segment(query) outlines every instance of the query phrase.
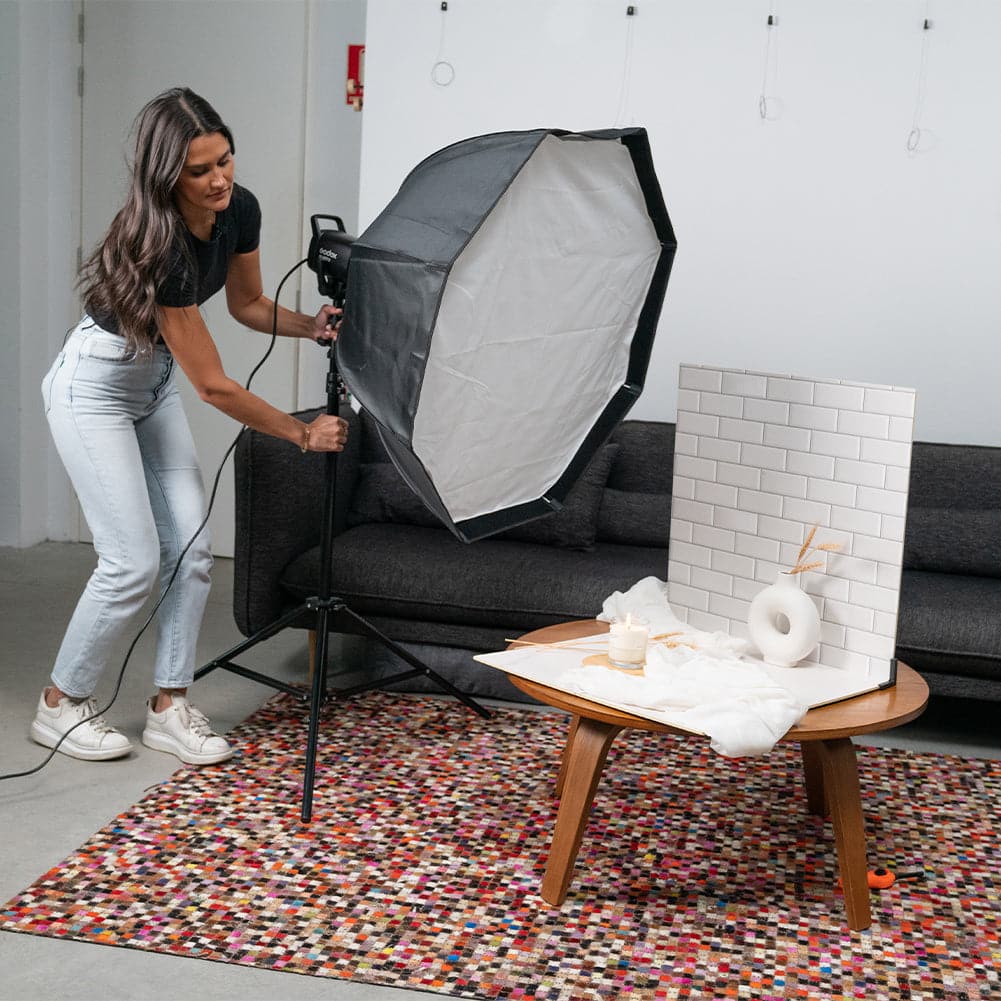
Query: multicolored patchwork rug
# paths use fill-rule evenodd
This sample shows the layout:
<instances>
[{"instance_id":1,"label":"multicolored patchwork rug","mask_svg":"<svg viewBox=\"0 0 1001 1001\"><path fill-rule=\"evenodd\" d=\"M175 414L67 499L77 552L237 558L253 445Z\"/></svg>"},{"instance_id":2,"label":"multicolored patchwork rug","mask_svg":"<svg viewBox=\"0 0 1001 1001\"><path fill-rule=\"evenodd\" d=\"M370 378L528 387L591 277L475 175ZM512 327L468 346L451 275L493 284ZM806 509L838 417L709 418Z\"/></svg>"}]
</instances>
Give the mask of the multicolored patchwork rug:
<instances>
[{"instance_id":1,"label":"multicolored patchwork rug","mask_svg":"<svg viewBox=\"0 0 1001 1001\"><path fill-rule=\"evenodd\" d=\"M567 902L557 909L537 895L556 809L553 790L565 718L511 707L484 721L449 699L379 693L328 708L324 716L313 821L299 822L305 709L280 695L233 732L243 754L217 767L180 770L3 908L0 929L474 998L593 999L996 999L1001 997L1001 861L997 833L1001 809L1001 763L860 748L860 768L871 860L911 874L874 897L874 924L864 933L845 928L830 825L807 814L798 750L781 745L767 758L732 761L712 753L706 742L624 732L612 749Z\"/></svg>"}]
</instances>

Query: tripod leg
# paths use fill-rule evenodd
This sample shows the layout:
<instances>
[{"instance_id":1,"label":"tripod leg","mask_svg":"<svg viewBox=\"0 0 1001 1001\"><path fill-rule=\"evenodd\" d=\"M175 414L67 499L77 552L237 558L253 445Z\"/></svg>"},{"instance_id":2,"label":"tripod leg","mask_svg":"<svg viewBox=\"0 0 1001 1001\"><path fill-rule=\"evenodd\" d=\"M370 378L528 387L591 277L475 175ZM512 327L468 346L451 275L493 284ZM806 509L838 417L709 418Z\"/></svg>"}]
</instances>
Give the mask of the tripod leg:
<instances>
[{"instance_id":1,"label":"tripod leg","mask_svg":"<svg viewBox=\"0 0 1001 1001\"><path fill-rule=\"evenodd\" d=\"M305 758L301 818L303 823L307 823L311 820L313 796L315 784L315 776L320 714L326 695L327 658L329 639L327 623L329 612L327 608L321 608L317 613L317 624L316 657L314 663L306 753Z\"/></svg>"},{"instance_id":2,"label":"tripod leg","mask_svg":"<svg viewBox=\"0 0 1001 1001\"><path fill-rule=\"evenodd\" d=\"M292 610L258 631L248 638L225 652L215 659L197 670L194 675L195 681L217 668L227 668L230 660L256 645L267 640L279 632L309 610L308 606L302 605Z\"/></svg>"}]
</instances>

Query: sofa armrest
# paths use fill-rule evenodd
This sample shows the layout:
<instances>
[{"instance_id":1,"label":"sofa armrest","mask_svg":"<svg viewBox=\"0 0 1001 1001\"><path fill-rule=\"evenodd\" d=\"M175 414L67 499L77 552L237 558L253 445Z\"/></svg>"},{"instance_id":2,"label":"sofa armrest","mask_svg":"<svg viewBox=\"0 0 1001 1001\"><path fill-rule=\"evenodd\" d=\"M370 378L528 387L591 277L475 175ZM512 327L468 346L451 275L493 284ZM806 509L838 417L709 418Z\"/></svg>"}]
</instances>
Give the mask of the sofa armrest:
<instances>
[{"instance_id":1,"label":"sofa armrest","mask_svg":"<svg viewBox=\"0 0 1001 1001\"><path fill-rule=\"evenodd\" d=\"M279 584L288 563L319 544L328 474L327 456L318 452L304 455L294 444L247 429L239 437L235 458L235 540L233 597L234 619L242 634L249 636L268 625L286 610L288 600ZM335 534L343 530L358 468L357 418L347 407L341 415L350 423L348 446L332 462L336 479ZM307 423L323 410L319 408L294 414Z\"/></svg>"}]
</instances>

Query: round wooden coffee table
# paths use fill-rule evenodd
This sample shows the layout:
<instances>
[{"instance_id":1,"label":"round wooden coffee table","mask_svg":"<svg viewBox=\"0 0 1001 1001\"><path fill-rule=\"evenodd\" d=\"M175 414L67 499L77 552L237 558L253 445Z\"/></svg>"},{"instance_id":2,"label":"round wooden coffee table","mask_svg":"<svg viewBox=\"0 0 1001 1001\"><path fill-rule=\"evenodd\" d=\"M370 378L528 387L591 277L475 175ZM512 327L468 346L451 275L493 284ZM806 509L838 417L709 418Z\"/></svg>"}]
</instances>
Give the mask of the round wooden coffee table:
<instances>
[{"instance_id":1,"label":"round wooden coffee table","mask_svg":"<svg viewBox=\"0 0 1001 1001\"><path fill-rule=\"evenodd\" d=\"M871 924L866 847L856 755L851 736L887 730L917 718L928 704L928 685L910 667L898 662L896 686L809 711L781 740L799 742L804 766L808 810L814 815L831 817L849 928L862 931ZM546 902L559 906L565 900L590 810L610 746L620 731L629 728L701 739L685 731L640 717L510 674L510 681L525 693L572 716L557 783L560 802L541 893ZM603 632L609 624L585 619L537 630L522 636L520 642L553 643Z\"/></svg>"}]
</instances>

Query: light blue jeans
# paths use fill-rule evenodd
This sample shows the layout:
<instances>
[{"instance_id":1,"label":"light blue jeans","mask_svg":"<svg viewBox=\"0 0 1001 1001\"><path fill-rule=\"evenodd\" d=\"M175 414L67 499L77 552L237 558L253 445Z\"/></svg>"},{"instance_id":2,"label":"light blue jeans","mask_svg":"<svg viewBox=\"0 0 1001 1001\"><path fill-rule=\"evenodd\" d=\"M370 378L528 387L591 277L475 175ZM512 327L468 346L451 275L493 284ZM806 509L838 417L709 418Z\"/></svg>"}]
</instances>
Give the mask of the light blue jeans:
<instances>
[{"instance_id":1,"label":"light blue jeans","mask_svg":"<svg viewBox=\"0 0 1001 1001\"><path fill-rule=\"evenodd\" d=\"M173 376L174 360L164 345L157 345L150 360L128 359L123 338L100 328L86 315L70 334L42 384L44 407L55 444L72 482L94 540L98 562L69 623L52 672L52 683L69 696L90 697L110 659L124 648L143 605L159 581L157 597L173 573L178 557L205 517L205 495L194 444ZM197 639L210 586L211 555L207 528L202 530L183 558L176 578L158 612L154 683L159 688L184 688L193 680Z\"/></svg>"}]
</instances>

